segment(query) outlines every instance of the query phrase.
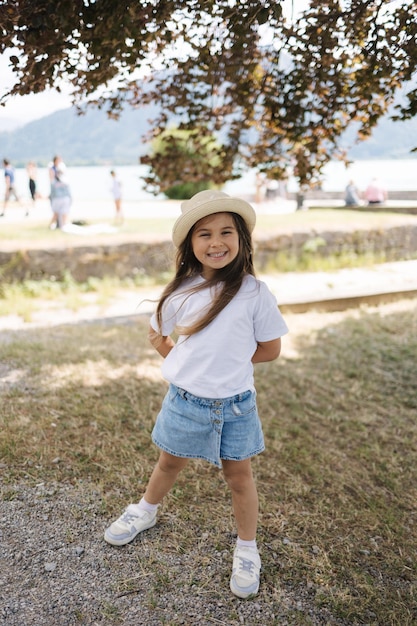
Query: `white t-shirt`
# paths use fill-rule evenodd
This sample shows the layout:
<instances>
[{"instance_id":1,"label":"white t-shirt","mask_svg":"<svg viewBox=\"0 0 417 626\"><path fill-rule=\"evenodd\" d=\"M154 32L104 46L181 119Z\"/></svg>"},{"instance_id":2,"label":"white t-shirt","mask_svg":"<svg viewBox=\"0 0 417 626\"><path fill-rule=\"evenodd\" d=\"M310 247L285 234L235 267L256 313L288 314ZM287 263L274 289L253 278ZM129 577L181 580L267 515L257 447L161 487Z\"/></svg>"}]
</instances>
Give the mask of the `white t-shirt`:
<instances>
[{"instance_id":1,"label":"white t-shirt","mask_svg":"<svg viewBox=\"0 0 417 626\"><path fill-rule=\"evenodd\" d=\"M115 178L113 178L111 190L114 198L115 200L120 199L121 199L121 183Z\"/></svg>"},{"instance_id":2,"label":"white t-shirt","mask_svg":"<svg viewBox=\"0 0 417 626\"><path fill-rule=\"evenodd\" d=\"M201 331L190 336L180 336L176 344L165 359L162 366L162 373L166 380L198 397L213 398L226 398L254 388L253 366L251 359L257 347L257 343L270 341L280 337L288 332L287 326L278 308L275 297L269 290L266 284L249 275L244 278L241 288L234 298L208 326ZM202 317L204 311L208 309L212 300L209 288L190 295L186 290L204 281L201 276L186 280L182 287L172 294L164 304L162 315L162 335L167 336L172 334L176 327L187 327ZM151 317L151 326L159 332L155 314Z\"/></svg>"}]
</instances>

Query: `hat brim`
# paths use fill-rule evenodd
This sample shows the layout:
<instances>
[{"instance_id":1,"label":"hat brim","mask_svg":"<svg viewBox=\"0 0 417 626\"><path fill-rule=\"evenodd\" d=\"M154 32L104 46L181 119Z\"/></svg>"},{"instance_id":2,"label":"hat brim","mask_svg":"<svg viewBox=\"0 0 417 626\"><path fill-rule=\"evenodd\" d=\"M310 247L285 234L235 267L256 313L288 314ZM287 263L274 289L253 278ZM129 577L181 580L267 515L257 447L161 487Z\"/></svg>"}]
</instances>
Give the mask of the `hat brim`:
<instances>
[{"instance_id":1,"label":"hat brim","mask_svg":"<svg viewBox=\"0 0 417 626\"><path fill-rule=\"evenodd\" d=\"M226 197L222 197L207 201L188 211L177 219L173 227L172 234L172 239L175 246L179 247L184 240L191 229L199 220L212 214L224 212L235 213L241 216L246 223L251 234L256 224L256 214L252 206L248 203L240 198Z\"/></svg>"}]
</instances>

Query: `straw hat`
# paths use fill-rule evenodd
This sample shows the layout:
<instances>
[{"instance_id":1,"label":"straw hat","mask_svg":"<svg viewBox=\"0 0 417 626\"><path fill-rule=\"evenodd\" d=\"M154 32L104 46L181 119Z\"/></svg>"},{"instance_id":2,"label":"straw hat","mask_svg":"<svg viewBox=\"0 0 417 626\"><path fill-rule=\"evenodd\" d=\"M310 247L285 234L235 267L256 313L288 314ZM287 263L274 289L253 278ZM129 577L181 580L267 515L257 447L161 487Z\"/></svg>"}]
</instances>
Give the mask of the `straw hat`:
<instances>
[{"instance_id":1,"label":"straw hat","mask_svg":"<svg viewBox=\"0 0 417 626\"><path fill-rule=\"evenodd\" d=\"M222 212L231 212L239 214L245 221L250 232L253 231L256 221L256 215L252 206L244 200L230 196L225 193L215 190L205 190L194 195L191 199L184 201L181 205L181 215L176 221L173 227L172 238L175 246L179 247L186 237L191 228L201 219L209 215Z\"/></svg>"}]
</instances>

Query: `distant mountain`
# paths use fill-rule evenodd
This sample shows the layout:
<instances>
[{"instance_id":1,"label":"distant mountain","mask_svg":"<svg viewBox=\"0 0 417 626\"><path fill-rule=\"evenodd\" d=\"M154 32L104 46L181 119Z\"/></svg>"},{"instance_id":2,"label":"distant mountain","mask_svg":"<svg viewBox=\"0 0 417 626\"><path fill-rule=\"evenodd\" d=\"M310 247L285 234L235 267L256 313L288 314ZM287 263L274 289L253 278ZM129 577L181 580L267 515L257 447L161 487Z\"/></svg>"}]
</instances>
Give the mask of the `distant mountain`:
<instances>
[{"instance_id":1,"label":"distant mountain","mask_svg":"<svg viewBox=\"0 0 417 626\"><path fill-rule=\"evenodd\" d=\"M138 109L129 108L121 113L119 120L109 119L104 111L90 108L85 115L78 115L75 108L61 110L9 132L0 132L0 158L6 157L16 166L24 166L30 159L41 165L46 165L55 154L61 154L68 165L97 165L108 164L119 165L136 164L140 155L145 153L146 147L143 142L143 137L149 129L149 118L155 117L157 110L149 106Z\"/></svg>"},{"instance_id":2,"label":"distant mountain","mask_svg":"<svg viewBox=\"0 0 417 626\"><path fill-rule=\"evenodd\" d=\"M77 115L75 108L64 109L8 132L0 132L0 158L8 158L16 166L24 166L30 159L42 166L46 165L55 154L61 154L68 165L122 165L137 164L139 156L145 153L147 147L143 142L143 137L149 129L149 120L157 116L157 108L149 106L137 109L128 108L121 113L119 120L109 119L104 111L90 108L85 115ZM404 122L393 122L386 116L379 123L370 139L355 145L355 133L353 129L346 133L342 142L343 146L349 149L349 157L353 160L382 158L382 159L416 158L417 154L409 151L417 145L417 118Z\"/></svg>"},{"instance_id":3,"label":"distant mountain","mask_svg":"<svg viewBox=\"0 0 417 626\"><path fill-rule=\"evenodd\" d=\"M373 131L372 136L364 141L355 145L355 136L356 132L353 127L346 133L341 143L344 147L348 149L349 158L353 160L376 159L404 159L417 158L417 152L411 152L412 148L417 148L417 118L401 122L394 122L388 116L384 116L379 122Z\"/></svg>"}]
</instances>

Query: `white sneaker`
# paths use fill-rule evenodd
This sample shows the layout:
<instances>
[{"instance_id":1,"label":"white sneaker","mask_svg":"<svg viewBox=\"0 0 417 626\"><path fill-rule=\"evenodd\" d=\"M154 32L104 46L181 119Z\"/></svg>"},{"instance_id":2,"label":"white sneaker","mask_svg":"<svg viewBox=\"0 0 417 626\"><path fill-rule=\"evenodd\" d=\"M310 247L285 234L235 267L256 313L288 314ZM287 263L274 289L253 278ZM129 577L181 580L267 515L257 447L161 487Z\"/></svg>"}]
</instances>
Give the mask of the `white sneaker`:
<instances>
[{"instance_id":1,"label":"white sneaker","mask_svg":"<svg viewBox=\"0 0 417 626\"><path fill-rule=\"evenodd\" d=\"M230 588L233 594L240 598L245 599L258 593L260 577L261 560L257 549L248 547L236 547L234 552L232 576L230 582Z\"/></svg>"},{"instance_id":2,"label":"white sneaker","mask_svg":"<svg viewBox=\"0 0 417 626\"><path fill-rule=\"evenodd\" d=\"M125 545L134 539L139 533L152 527L156 524L156 512L153 514L140 509L137 504L130 504L122 515L105 530L104 539L110 544L118 546Z\"/></svg>"}]
</instances>

